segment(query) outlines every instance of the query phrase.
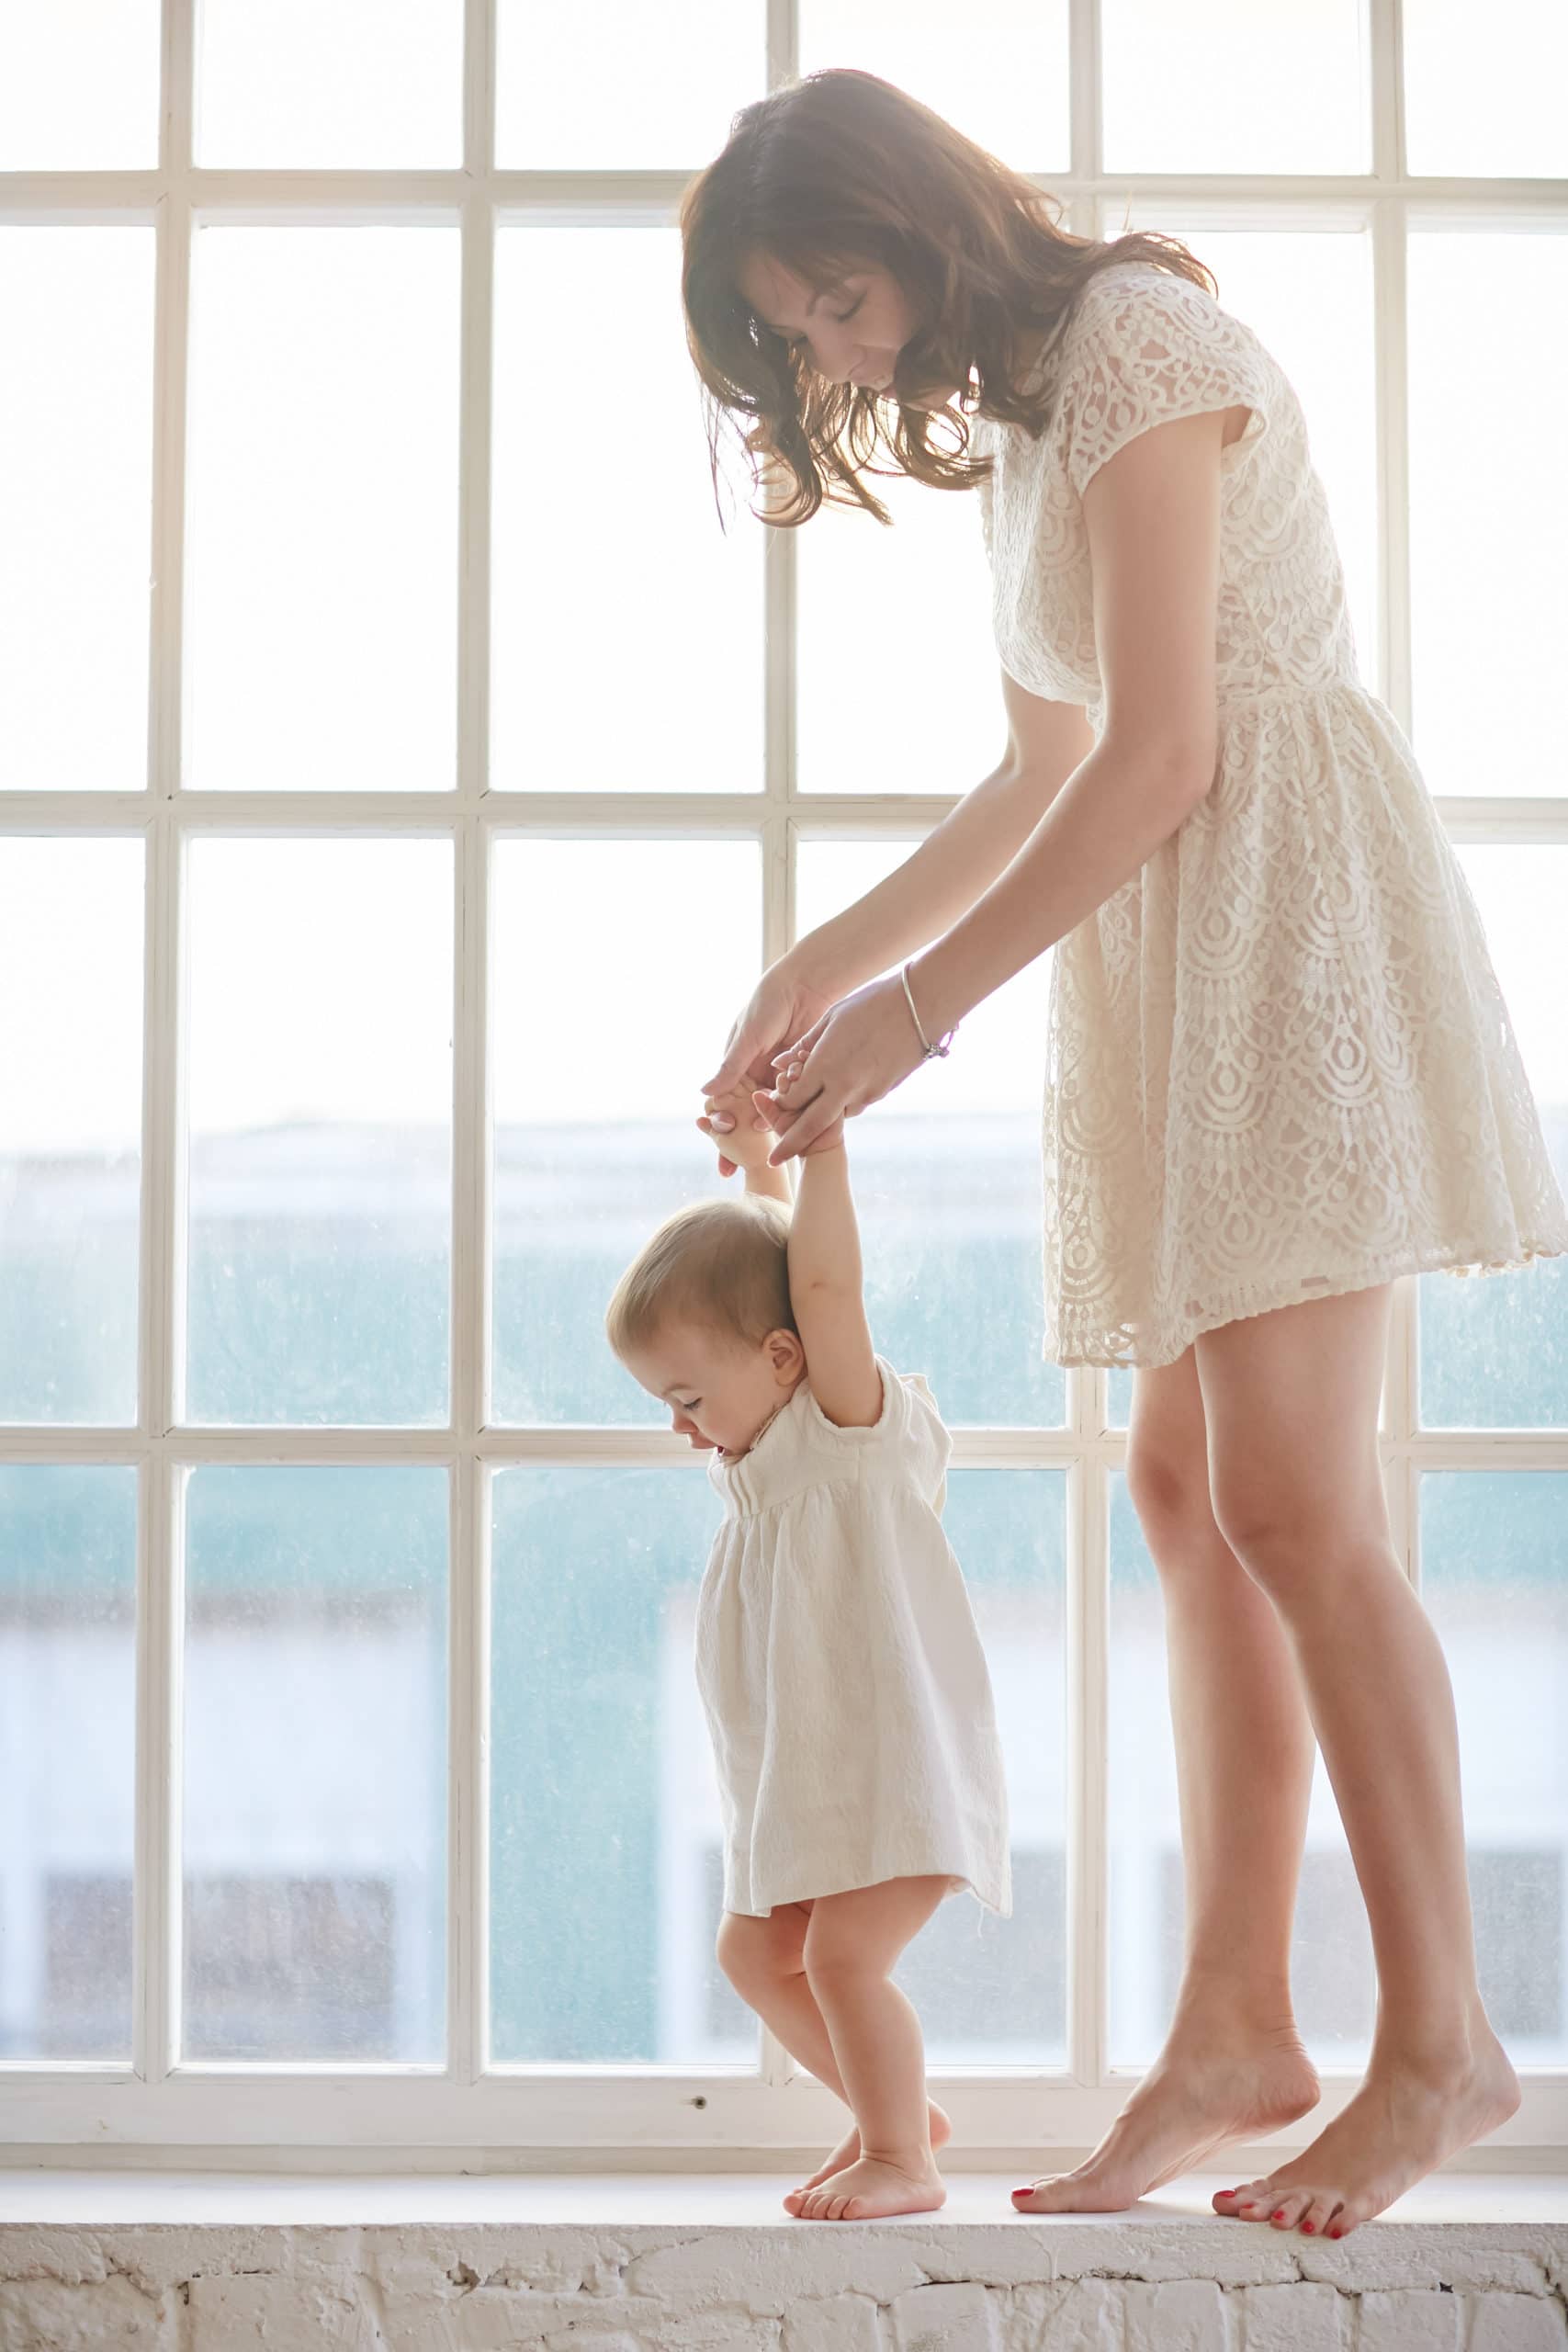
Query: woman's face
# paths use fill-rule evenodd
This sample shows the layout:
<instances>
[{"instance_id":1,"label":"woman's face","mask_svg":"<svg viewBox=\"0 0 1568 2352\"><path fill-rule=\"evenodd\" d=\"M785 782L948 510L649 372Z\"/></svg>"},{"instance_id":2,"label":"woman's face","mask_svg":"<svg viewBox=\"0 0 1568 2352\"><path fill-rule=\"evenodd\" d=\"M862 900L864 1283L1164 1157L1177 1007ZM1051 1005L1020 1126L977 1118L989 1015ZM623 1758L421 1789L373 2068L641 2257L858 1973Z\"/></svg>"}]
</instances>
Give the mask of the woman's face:
<instances>
[{"instance_id":1,"label":"woman's face","mask_svg":"<svg viewBox=\"0 0 1568 2352\"><path fill-rule=\"evenodd\" d=\"M890 384L898 355L916 329L916 319L895 277L875 264L849 267L843 276L817 295L804 279L770 255L758 252L750 256L739 277L739 290L757 319L807 355L816 371L834 383L850 383L880 392Z\"/></svg>"}]
</instances>

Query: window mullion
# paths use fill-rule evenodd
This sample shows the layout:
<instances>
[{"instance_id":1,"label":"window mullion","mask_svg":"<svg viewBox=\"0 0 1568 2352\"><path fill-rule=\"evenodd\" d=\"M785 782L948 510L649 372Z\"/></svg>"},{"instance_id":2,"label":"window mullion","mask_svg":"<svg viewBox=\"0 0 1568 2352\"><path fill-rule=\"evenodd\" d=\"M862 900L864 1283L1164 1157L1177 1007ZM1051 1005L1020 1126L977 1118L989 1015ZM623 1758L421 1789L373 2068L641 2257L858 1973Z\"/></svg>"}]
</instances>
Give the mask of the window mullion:
<instances>
[{"instance_id":1,"label":"window mullion","mask_svg":"<svg viewBox=\"0 0 1568 2352\"><path fill-rule=\"evenodd\" d=\"M1069 0L1068 18L1071 180L1091 189L1103 170L1103 124L1100 0ZM1092 192L1076 195L1069 209L1074 232L1082 235L1100 235L1096 216L1100 203Z\"/></svg>"}]
</instances>

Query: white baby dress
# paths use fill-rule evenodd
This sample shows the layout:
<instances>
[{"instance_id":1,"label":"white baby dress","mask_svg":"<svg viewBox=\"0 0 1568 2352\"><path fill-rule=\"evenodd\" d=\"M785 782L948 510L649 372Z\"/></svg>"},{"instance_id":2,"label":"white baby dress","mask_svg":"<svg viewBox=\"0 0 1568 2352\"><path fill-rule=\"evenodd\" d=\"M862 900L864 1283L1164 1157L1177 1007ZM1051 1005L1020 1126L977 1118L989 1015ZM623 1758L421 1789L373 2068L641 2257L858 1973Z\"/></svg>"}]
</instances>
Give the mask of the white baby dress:
<instances>
[{"instance_id":1,"label":"white baby dress","mask_svg":"<svg viewBox=\"0 0 1568 2352\"><path fill-rule=\"evenodd\" d=\"M1337 549L1295 390L1258 337L1194 283L1134 259L1092 277L1035 366L1055 397L1044 433L972 415L969 453L995 460L977 493L992 576L994 636L1004 669L1033 695L1085 706L1098 737L1104 719L1082 494L1096 469L1143 429L1242 402L1251 411L1241 438L1222 451L1217 650L1219 752L1211 792L1134 876L1058 944L1052 961L1043 1124L1045 1356L1066 1364L1173 1363L1200 1331L1308 1297L1344 1294L1420 1270L1494 1270L1568 1250L1568 1221L1473 898L1398 722L1359 677Z\"/></svg>"},{"instance_id":2,"label":"white baby dress","mask_svg":"<svg viewBox=\"0 0 1568 2352\"><path fill-rule=\"evenodd\" d=\"M941 1521L951 1439L922 1374L901 1375L878 1354L884 1402L875 1425L841 1428L827 1419L805 1378L742 1455L710 1453L706 1470L725 1506L698 1593L694 1634L696 1676L713 1744L725 1830L724 1907L766 1917L773 1906L914 1875L944 1874L998 1915L1010 1911L1007 1800L990 1683L968 1594Z\"/></svg>"}]
</instances>

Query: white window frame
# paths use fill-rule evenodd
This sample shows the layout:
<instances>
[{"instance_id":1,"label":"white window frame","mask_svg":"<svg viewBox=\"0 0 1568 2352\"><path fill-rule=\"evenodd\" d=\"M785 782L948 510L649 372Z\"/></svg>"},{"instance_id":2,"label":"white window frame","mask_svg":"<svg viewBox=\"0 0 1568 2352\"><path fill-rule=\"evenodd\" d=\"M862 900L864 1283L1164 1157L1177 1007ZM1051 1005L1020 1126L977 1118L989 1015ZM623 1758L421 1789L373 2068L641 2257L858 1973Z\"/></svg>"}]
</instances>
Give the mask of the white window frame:
<instances>
[{"instance_id":1,"label":"white window frame","mask_svg":"<svg viewBox=\"0 0 1568 2352\"><path fill-rule=\"evenodd\" d=\"M490 2067L486 2054L489 1481L496 1467L519 1462L690 1464L671 1432L491 1428L486 1415L490 1278L486 1000L488 849L495 836L718 837L761 842L765 959L789 944L799 842L927 831L972 779L955 779L953 795L799 795L793 772L795 535L768 534L765 789L760 794L558 794L487 789L492 254L498 220L670 222L688 173L498 171L493 153L494 0L467 0L463 166L412 173L197 169L191 145L194 0L164 0L159 163L150 171L0 174L0 220L154 225L157 243L149 791L0 793L0 831L143 834L148 849L139 1425L130 1429L0 1430L0 1462L139 1465L134 2031L130 2064L15 2062L0 2064L1 2160L123 2162L317 2161L462 2166L489 2150L534 2165L594 2150L606 2168L671 2164L743 2168L819 2146L842 2110L764 2034L760 2069ZM173 1357L184 1298L176 1020L186 840L265 830L451 835L457 842L453 1420L445 1430L214 1429L175 1424ZM434 2066L175 2064L175 2002L179 1963L180 1496L187 1470L202 1464L410 1462L449 1467L450 1534L447 2064ZM191 232L201 220L453 220L463 240L457 788L399 795L192 792L180 785L186 364ZM1070 0L1071 171L1043 175L1080 233L1115 233L1126 199L1219 226L1370 229L1374 268L1380 551L1379 691L1407 730L1410 721L1404 240L1408 223L1563 230L1568 182L1408 177L1398 74L1401 0L1371 0L1374 167L1364 176L1105 175L1100 156L1099 0ZM1065 1429L956 1432L955 1464L1067 1470L1068 2067L940 2074L964 2162L1006 2165L1093 2144L1138 2077L1105 2052L1107 1498L1125 1439L1105 1424L1106 1374L1069 1372ZM1422 1432L1416 1413L1416 1282L1396 1284L1382 1444L1396 1544L1418 1583L1416 1485L1423 1468L1568 1470L1568 1432ZM1444 798L1438 806L1455 841L1568 843L1568 798ZM1531 2071L1519 2114L1491 2143L1506 2164L1560 2168L1568 2140L1568 2069ZM767 0L769 84L795 71L795 0ZM1354 2089L1354 2072L1330 2071L1314 2130Z\"/></svg>"}]
</instances>

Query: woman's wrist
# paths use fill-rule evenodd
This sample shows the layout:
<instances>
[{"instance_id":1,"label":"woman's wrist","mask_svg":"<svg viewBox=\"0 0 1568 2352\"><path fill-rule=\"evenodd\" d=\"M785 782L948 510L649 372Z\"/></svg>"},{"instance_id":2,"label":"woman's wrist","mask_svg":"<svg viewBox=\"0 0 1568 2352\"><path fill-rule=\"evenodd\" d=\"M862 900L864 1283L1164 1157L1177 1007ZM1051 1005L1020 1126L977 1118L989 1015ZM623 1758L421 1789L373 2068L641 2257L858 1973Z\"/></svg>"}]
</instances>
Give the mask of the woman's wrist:
<instances>
[{"instance_id":1,"label":"woman's wrist","mask_svg":"<svg viewBox=\"0 0 1568 2352\"><path fill-rule=\"evenodd\" d=\"M955 1029L971 1006L954 1001L953 991L941 959L946 941L938 941L918 956L908 959L900 973L905 990L912 1000L915 1017L910 1026L924 1034L920 1043L934 1046Z\"/></svg>"},{"instance_id":2,"label":"woman's wrist","mask_svg":"<svg viewBox=\"0 0 1568 2352\"><path fill-rule=\"evenodd\" d=\"M838 1002L862 982L863 976L855 968L849 944L839 928L843 919L834 917L800 939L780 958L778 967L830 1005Z\"/></svg>"}]
</instances>

